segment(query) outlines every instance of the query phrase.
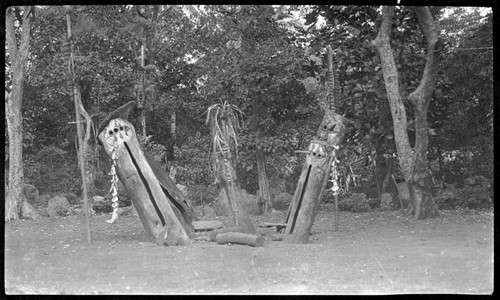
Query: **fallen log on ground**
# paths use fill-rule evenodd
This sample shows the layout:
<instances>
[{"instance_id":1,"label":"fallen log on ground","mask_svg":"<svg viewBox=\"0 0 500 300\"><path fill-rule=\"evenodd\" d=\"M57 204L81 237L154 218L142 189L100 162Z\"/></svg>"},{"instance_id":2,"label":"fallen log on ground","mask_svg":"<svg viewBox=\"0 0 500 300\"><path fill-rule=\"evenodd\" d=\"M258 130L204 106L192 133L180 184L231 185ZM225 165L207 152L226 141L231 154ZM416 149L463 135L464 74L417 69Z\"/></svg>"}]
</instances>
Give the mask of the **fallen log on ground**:
<instances>
[{"instance_id":1,"label":"fallen log on ground","mask_svg":"<svg viewBox=\"0 0 500 300\"><path fill-rule=\"evenodd\" d=\"M223 223L220 221L193 221L192 223L194 227L194 231L197 232L206 231L210 231L218 229L222 227L223 227Z\"/></svg>"},{"instance_id":2,"label":"fallen log on ground","mask_svg":"<svg viewBox=\"0 0 500 300\"><path fill-rule=\"evenodd\" d=\"M243 227L242 227L234 226L236 227L231 227L219 229L215 230L210 233L210 240L211 242L215 242L216 240L216 236L220 234L231 232L234 232L247 233Z\"/></svg>"},{"instance_id":3,"label":"fallen log on ground","mask_svg":"<svg viewBox=\"0 0 500 300\"><path fill-rule=\"evenodd\" d=\"M251 246L256 247L262 247L264 243L265 239L264 237L244 233L236 232L229 232L227 233L219 234L215 237L218 244L229 244L227 243L235 244L239 244Z\"/></svg>"},{"instance_id":4,"label":"fallen log on ground","mask_svg":"<svg viewBox=\"0 0 500 300\"><path fill-rule=\"evenodd\" d=\"M279 232L282 229L286 228L287 224L285 223L276 223L264 222L259 224L259 227L264 228L276 227Z\"/></svg>"}]
</instances>

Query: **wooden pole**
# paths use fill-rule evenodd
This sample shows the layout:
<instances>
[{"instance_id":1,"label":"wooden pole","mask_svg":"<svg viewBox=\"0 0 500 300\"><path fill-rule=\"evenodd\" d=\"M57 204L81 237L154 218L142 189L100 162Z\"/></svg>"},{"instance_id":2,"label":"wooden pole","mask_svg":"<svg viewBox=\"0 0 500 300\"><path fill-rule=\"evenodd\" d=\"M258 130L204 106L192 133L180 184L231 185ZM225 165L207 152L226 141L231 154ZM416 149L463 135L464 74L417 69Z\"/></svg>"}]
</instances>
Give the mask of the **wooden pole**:
<instances>
[{"instance_id":1,"label":"wooden pole","mask_svg":"<svg viewBox=\"0 0 500 300\"><path fill-rule=\"evenodd\" d=\"M87 196L87 186L86 181L84 161L83 144L83 139L81 131L81 123L80 119L79 106L77 102L77 87L73 84L73 97L75 108L76 119L77 129L77 133L79 148L78 154L82 180L83 186L83 195L85 211L85 218L87 237L87 241L90 246L92 243L91 234L91 230L90 211L89 202ZM72 78L74 84L74 71L72 59L71 31L71 21L69 13L69 10L67 10L66 14L68 42L70 43L70 57L69 66L72 76Z\"/></svg>"},{"instance_id":2,"label":"wooden pole","mask_svg":"<svg viewBox=\"0 0 500 300\"><path fill-rule=\"evenodd\" d=\"M337 193L334 197L334 222L335 222L334 226L334 231L338 231L339 224L339 220L338 203L338 195Z\"/></svg>"},{"instance_id":3,"label":"wooden pole","mask_svg":"<svg viewBox=\"0 0 500 300\"><path fill-rule=\"evenodd\" d=\"M142 79L142 86L141 84L142 92L141 90L142 98L140 119L142 127L142 134L145 139L146 135L146 123L145 108L144 108L146 100L146 95L144 91L145 89L145 59L145 50L144 48L145 40L143 37L141 48L141 58L142 76L141 81Z\"/></svg>"},{"instance_id":4,"label":"wooden pole","mask_svg":"<svg viewBox=\"0 0 500 300\"><path fill-rule=\"evenodd\" d=\"M330 76L331 84L332 84L331 88L333 91L337 88L340 88L335 86L335 81L333 69L333 59L332 50L330 45L328 45L328 69ZM335 231L338 231L338 195L339 194L335 193L334 200L334 213ZM338 99L333 98L333 100L329 104L329 109L331 110L335 110L335 102L334 100L340 100ZM335 159L337 158L332 158Z\"/></svg>"}]
</instances>

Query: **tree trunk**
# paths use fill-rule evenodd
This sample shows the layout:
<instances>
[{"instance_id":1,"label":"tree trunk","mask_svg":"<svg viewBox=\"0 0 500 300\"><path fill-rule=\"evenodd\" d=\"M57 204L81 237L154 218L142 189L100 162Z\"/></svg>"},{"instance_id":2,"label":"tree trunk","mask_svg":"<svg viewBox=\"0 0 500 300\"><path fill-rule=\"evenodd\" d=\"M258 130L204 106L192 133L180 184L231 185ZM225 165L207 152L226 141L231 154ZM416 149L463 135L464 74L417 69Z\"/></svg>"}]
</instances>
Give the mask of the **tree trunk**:
<instances>
[{"instance_id":1,"label":"tree trunk","mask_svg":"<svg viewBox=\"0 0 500 300\"><path fill-rule=\"evenodd\" d=\"M173 107L171 112L170 119L170 139L167 150L167 157L166 162L170 162L168 161L174 162L175 160L175 147L177 142L176 129L176 112L174 108ZM174 164L170 164L171 167Z\"/></svg>"},{"instance_id":2,"label":"tree trunk","mask_svg":"<svg viewBox=\"0 0 500 300\"><path fill-rule=\"evenodd\" d=\"M381 195L384 193L384 189L383 184L386 173L386 167L387 169L386 160L383 154L384 154L384 150L381 143L380 140L377 144L376 151L376 155L374 160L375 164L375 172L376 182L378 194L379 199L381 199Z\"/></svg>"},{"instance_id":3,"label":"tree trunk","mask_svg":"<svg viewBox=\"0 0 500 300\"><path fill-rule=\"evenodd\" d=\"M266 157L265 152L261 149L257 149L256 151L257 163L258 175L259 191L259 195L263 200L265 204L264 212L266 212L272 208L271 197L270 193L269 182L266 169Z\"/></svg>"},{"instance_id":4,"label":"tree trunk","mask_svg":"<svg viewBox=\"0 0 500 300\"><path fill-rule=\"evenodd\" d=\"M25 7L22 19L22 26L21 39L19 47L17 46L18 42L15 34L13 10L20 8L9 7L6 11L6 36L11 63L12 73L12 89L10 94L5 93L6 99L6 114L9 143L9 191L6 203L5 220L18 220L21 214L24 199L23 194L24 181L23 154L22 114L21 110L23 97L24 79L24 75L27 63L30 39L30 34L33 16L34 7Z\"/></svg>"},{"instance_id":5,"label":"tree trunk","mask_svg":"<svg viewBox=\"0 0 500 300\"><path fill-rule=\"evenodd\" d=\"M427 164L428 133L427 118L427 111L437 77L438 59L438 46L439 39L436 27L429 10L427 7L414 7L428 43L427 60L421 82L417 89L409 95L409 99L415 107L415 118L416 134L415 149L411 148L407 132L407 121L405 108L399 92L399 85L398 74L389 41L394 11L394 7L384 6L382 12L382 23L376 39L372 41L379 53L381 60L383 74L394 124L395 139L399 160L405 179L408 183L410 194L410 206L407 214L414 214L414 219L423 219L440 215L436 205L430 193L430 175Z\"/></svg>"}]
</instances>

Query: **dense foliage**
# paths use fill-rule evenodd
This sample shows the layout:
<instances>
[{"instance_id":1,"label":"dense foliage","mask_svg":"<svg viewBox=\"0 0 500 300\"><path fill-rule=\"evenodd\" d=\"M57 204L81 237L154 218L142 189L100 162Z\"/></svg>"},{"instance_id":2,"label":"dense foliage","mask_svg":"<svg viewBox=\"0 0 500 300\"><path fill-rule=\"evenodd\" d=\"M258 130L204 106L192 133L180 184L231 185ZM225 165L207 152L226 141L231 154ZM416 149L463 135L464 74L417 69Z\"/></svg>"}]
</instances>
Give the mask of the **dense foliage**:
<instances>
[{"instance_id":1,"label":"dense foliage","mask_svg":"<svg viewBox=\"0 0 500 300\"><path fill-rule=\"evenodd\" d=\"M176 181L189 186L192 199L207 201L216 194L214 175L210 171L209 130L204 124L205 112L210 105L227 101L244 112L237 170L243 188L252 193L258 189L255 150L263 148L267 155L268 175L273 185L284 185L287 192L293 194L304 157L294 152L307 146L323 116L326 45L332 45L344 97L336 102L337 110L354 122L342 153L343 178L358 174L362 190L373 190L377 175L372 161L393 159L395 154L391 116L385 93L379 59L370 42L376 35L380 17L379 6L277 6L257 5L179 6L75 6L73 12L75 64L84 107L93 118L95 131L107 113L135 98L137 86L143 72L149 92L145 107L148 138L141 142L165 168L173 164L178 166ZM441 27L446 49L429 113L430 137L429 160L436 181L462 185L467 176L480 175L492 180L493 168L492 122L493 78L492 51L484 48L492 47L492 10L434 7L433 12ZM74 106L65 93L65 59L60 47L67 31L62 7L40 7L34 26L23 104L23 117L26 181L35 185L42 193L81 192L75 141ZM425 43L414 14L401 6L396 12L391 40L399 72L403 97L416 88L425 63ZM93 136L96 194L106 194L109 189L105 156L96 144ZM140 46L145 45L145 71L140 66ZM10 75L9 59L6 51L6 83L8 88ZM176 115L175 140L172 134L171 117ZM132 114L132 122L140 134L137 114ZM397 166L393 171L398 178ZM369 197L378 196L370 191Z\"/></svg>"}]
</instances>

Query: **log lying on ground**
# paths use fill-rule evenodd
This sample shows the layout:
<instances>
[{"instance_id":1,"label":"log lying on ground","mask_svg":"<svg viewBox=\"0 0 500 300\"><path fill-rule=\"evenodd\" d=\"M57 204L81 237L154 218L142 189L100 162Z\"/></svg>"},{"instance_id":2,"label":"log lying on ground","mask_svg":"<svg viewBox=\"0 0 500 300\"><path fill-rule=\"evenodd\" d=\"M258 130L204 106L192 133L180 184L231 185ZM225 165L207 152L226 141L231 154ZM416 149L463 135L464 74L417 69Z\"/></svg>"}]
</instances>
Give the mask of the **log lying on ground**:
<instances>
[{"instance_id":1,"label":"log lying on ground","mask_svg":"<svg viewBox=\"0 0 500 300\"><path fill-rule=\"evenodd\" d=\"M223 223L220 221L193 221L192 223L194 227L194 231L196 232L205 231L210 231L218 229L222 227L223 227Z\"/></svg>"},{"instance_id":2,"label":"log lying on ground","mask_svg":"<svg viewBox=\"0 0 500 300\"><path fill-rule=\"evenodd\" d=\"M272 236L272 240L275 241L282 241L284 236L283 234L275 234Z\"/></svg>"},{"instance_id":3,"label":"log lying on ground","mask_svg":"<svg viewBox=\"0 0 500 300\"><path fill-rule=\"evenodd\" d=\"M263 246L265 239L264 237L244 233L236 232L227 232L229 233L224 233L216 235L216 240L218 244L229 244L227 243L247 245L255 247L259 247Z\"/></svg>"},{"instance_id":4,"label":"log lying on ground","mask_svg":"<svg viewBox=\"0 0 500 300\"><path fill-rule=\"evenodd\" d=\"M215 243L217 235L230 232L235 232L246 233L245 229L242 227L235 226L235 227L222 228L222 229L215 230L210 233L210 241Z\"/></svg>"},{"instance_id":5,"label":"log lying on ground","mask_svg":"<svg viewBox=\"0 0 500 300\"><path fill-rule=\"evenodd\" d=\"M287 224L285 223L278 223L264 222L259 224L259 227L263 228L276 227L278 231L284 228L286 228Z\"/></svg>"}]
</instances>

